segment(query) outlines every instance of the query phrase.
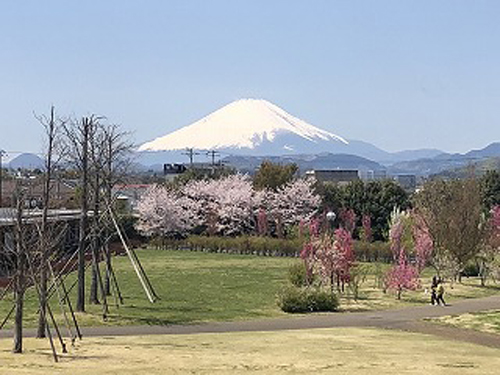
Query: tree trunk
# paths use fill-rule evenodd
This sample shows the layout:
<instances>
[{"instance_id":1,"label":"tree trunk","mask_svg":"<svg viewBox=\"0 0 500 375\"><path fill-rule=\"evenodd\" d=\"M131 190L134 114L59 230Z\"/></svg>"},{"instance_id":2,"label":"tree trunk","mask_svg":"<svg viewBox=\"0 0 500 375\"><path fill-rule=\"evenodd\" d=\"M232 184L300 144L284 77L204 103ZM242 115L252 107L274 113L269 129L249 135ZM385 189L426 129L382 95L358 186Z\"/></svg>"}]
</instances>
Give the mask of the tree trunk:
<instances>
[{"instance_id":1,"label":"tree trunk","mask_svg":"<svg viewBox=\"0 0 500 375\"><path fill-rule=\"evenodd\" d=\"M104 250L105 250L105 254L106 270L105 274L104 291L107 296L111 296L111 275L112 269L111 256L109 244L110 243L106 242ZM109 235L106 230L107 237L106 235L106 239Z\"/></svg>"},{"instance_id":2,"label":"tree trunk","mask_svg":"<svg viewBox=\"0 0 500 375\"><path fill-rule=\"evenodd\" d=\"M486 265L484 260L481 260L479 266L479 273L481 284L483 287L486 285L486 280L487 276Z\"/></svg>"},{"instance_id":3,"label":"tree trunk","mask_svg":"<svg viewBox=\"0 0 500 375\"><path fill-rule=\"evenodd\" d=\"M18 279L16 287L16 299L15 304L16 308L15 312L14 331L14 342L13 353L23 353L23 311L24 291L23 280L24 276L18 275Z\"/></svg>"},{"instance_id":4,"label":"tree trunk","mask_svg":"<svg viewBox=\"0 0 500 375\"><path fill-rule=\"evenodd\" d=\"M46 338L46 321L47 299L47 282L48 276L47 272L46 261L42 260L40 267L40 272L39 295L39 308L38 325L36 338Z\"/></svg>"},{"instance_id":5,"label":"tree trunk","mask_svg":"<svg viewBox=\"0 0 500 375\"><path fill-rule=\"evenodd\" d=\"M50 248L49 243L47 223L48 219L48 211L50 203L50 185L52 177L53 167L53 159L54 145L56 137L56 129L55 110L52 105L48 123L45 125L47 140L47 154L45 160L45 174L43 196L43 207L40 231L40 237L38 243L41 256L40 264L39 303L39 314L38 321L37 338L46 338L46 327L47 293L48 271L48 265Z\"/></svg>"},{"instance_id":6,"label":"tree trunk","mask_svg":"<svg viewBox=\"0 0 500 375\"><path fill-rule=\"evenodd\" d=\"M14 333L14 342L13 353L22 353L23 349L23 310L25 286L26 255L23 240L22 203L23 199L18 196L17 209L17 218L16 223L15 236L17 259L17 270L15 286L15 310Z\"/></svg>"},{"instance_id":7,"label":"tree trunk","mask_svg":"<svg viewBox=\"0 0 500 375\"><path fill-rule=\"evenodd\" d=\"M89 180L88 171L88 149L90 134L91 120L88 118L82 118L83 133L82 156L82 179L81 208L81 212L79 232L78 257L78 278L77 299L76 310L80 312L85 312L85 257L87 242L86 235L87 237L88 205L88 184Z\"/></svg>"},{"instance_id":8,"label":"tree trunk","mask_svg":"<svg viewBox=\"0 0 500 375\"><path fill-rule=\"evenodd\" d=\"M92 247L92 272L90 294L90 303L95 304L99 304L98 291L98 278L100 277L99 272L99 237L99 202L99 177L97 171L95 177L93 212L94 211L93 221L92 236L91 249Z\"/></svg>"},{"instance_id":9,"label":"tree trunk","mask_svg":"<svg viewBox=\"0 0 500 375\"><path fill-rule=\"evenodd\" d=\"M91 282L90 291L89 302L92 304L100 304L98 297L98 274L97 265L98 259L97 261L95 252L96 253L95 249L92 249L92 263L93 261L92 267Z\"/></svg>"}]
</instances>

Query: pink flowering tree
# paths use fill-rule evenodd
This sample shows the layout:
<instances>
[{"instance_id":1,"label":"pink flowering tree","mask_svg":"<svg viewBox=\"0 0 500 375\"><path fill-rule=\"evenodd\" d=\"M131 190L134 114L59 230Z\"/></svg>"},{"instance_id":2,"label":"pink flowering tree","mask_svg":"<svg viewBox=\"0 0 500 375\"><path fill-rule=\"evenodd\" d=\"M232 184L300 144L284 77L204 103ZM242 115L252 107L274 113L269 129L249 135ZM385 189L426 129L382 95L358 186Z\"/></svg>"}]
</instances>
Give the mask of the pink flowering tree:
<instances>
[{"instance_id":1,"label":"pink flowering tree","mask_svg":"<svg viewBox=\"0 0 500 375\"><path fill-rule=\"evenodd\" d=\"M408 259L404 249L401 249L399 254L396 259L397 263L392 266L388 273L386 277L387 288L391 289L396 291L397 299L401 299L402 292L405 290L413 290L417 289L420 284L418 272L416 268L408 262Z\"/></svg>"},{"instance_id":2,"label":"pink flowering tree","mask_svg":"<svg viewBox=\"0 0 500 375\"><path fill-rule=\"evenodd\" d=\"M300 255L305 264L307 272L308 280L313 280L316 274L324 285L329 285L333 294L335 289L343 292L346 283L349 283L351 269L354 265L355 261L352 243L352 238L350 232L342 228L337 229L332 237L329 233L319 233L320 224L316 219L310 227L310 240L305 243Z\"/></svg>"},{"instance_id":3,"label":"pink flowering tree","mask_svg":"<svg viewBox=\"0 0 500 375\"><path fill-rule=\"evenodd\" d=\"M192 202L174 191L158 185L154 185L144 194L138 204L137 209L139 216L137 228L143 234L149 236L167 236L176 233L184 233L192 228L194 221L194 217L193 213L196 212L196 207Z\"/></svg>"},{"instance_id":4,"label":"pink flowering tree","mask_svg":"<svg viewBox=\"0 0 500 375\"><path fill-rule=\"evenodd\" d=\"M205 228L207 233L214 235L232 236L247 233L269 234L272 223L276 234L284 234L290 227L309 220L316 212L320 203L320 197L314 193L311 181L300 179L289 183L276 191L268 190L262 190L258 191L253 188L251 179L247 175L235 174L216 180L205 180L191 181L177 191L167 189L160 186L155 186L147 193L139 204L139 213L140 217L138 228L142 233L169 233L179 231L186 231L198 227Z\"/></svg>"},{"instance_id":5,"label":"pink flowering tree","mask_svg":"<svg viewBox=\"0 0 500 375\"><path fill-rule=\"evenodd\" d=\"M390 234L391 249L393 256L393 264L386 276L386 285L387 289L394 290L397 296L397 299L401 299L402 291L409 290L416 290L420 284L419 273L418 268L410 263L407 251L407 242L405 239L405 225L408 221L409 215L395 211L392 218L392 221L389 236Z\"/></svg>"},{"instance_id":6,"label":"pink flowering tree","mask_svg":"<svg viewBox=\"0 0 500 375\"><path fill-rule=\"evenodd\" d=\"M413 212L412 214L413 220L413 237L415 253L416 265L418 272L421 273L424 269L428 263L432 256L433 251L434 247L433 241L429 229L424 220L422 216L417 213Z\"/></svg>"},{"instance_id":7,"label":"pink flowering tree","mask_svg":"<svg viewBox=\"0 0 500 375\"><path fill-rule=\"evenodd\" d=\"M183 196L196 203L198 210L195 215L199 225L204 225L216 234L223 235L236 235L254 230L256 225L255 221L255 213L261 204L262 195L254 191L250 178L246 175L237 174L228 176L224 178L216 180L211 180L193 181L187 184L182 190Z\"/></svg>"},{"instance_id":8,"label":"pink flowering tree","mask_svg":"<svg viewBox=\"0 0 500 375\"><path fill-rule=\"evenodd\" d=\"M344 228L352 234L356 228L356 221L357 219L356 214L354 210L349 208L350 209L342 209L340 213L340 218L342 227Z\"/></svg>"},{"instance_id":9,"label":"pink flowering tree","mask_svg":"<svg viewBox=\"0 0 500 375\"><path fill-rule=\"evenodd\" d=\"M362 219L362 229L363 227L362 236L362 240L366 242L371 242L373 238L372 228L371 221L371 217L367 214L363 214Z\"/></svg>"},{"instance_id":10,"label":"pink flowering tree","mask_svg":"<svg viewBox=\"0 0 500 375\"><path fill-rule=\"evenodd\" d=\"M317 213L321 200L320 196L315 193L313 186L314 181L307 179L297 179L280 188L276 192L269 190L264 191L263 201L268 210L270 217L275 224L277 233L283 233L292 226L299 225L301 221L307 222Z\"/></svg>"},{"instance_id":11,"label":"pink flowering tree","mask_svg":"<svg viewBox=\"0 0 500 375\"><path fill-rule=\"evenodd\" d=\"M337 255L337 263L335 268L335 272L337 279L337 288L341 289L343 293L345 284L350 282L351 278L351 269L354 265L355 259L353 248L352 234L347 229L339 228L335 230L334 236L335 240L334 245L334 251Z\"/></svg>"}]
</instances>

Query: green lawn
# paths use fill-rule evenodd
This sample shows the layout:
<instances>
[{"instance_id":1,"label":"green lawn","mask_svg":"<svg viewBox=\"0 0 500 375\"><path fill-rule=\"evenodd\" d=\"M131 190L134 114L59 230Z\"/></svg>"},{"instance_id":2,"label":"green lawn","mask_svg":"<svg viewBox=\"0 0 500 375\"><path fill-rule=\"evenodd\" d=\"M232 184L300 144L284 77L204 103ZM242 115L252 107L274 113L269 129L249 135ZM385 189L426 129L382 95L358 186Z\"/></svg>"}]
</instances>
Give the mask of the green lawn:
<instances>
[{"instance_id":1,"label":"green lawn","mask_svg":"<svg viewBox=\"0 0 500 375\"><path fill-rule=\"evenodd\" d=\"M439 374L454 375L458 374L479 375L497 374L500 366L500 350L461 342L449 341L426 335L362 328L339 328L296 331L179 335L157 335L137 337L108 337L86 338L70 348L68 354L62 355L59 363L53 363L47 340L27 339L25 343L26 352L21 355L10 354L11 340L0 340L0 373L37 375L46 374L149 374L153 375L168 374L341 374L357 375L372 374Z\"/></svg>"},{"instance_id":2,"label":"green lawn","mask_svg":"<svg viewBox=\"0 0 500 375\"><path fill-rule=\"evenodd\" d=\"M128 258L124 256L114 258L115 271L126 303L117 308L112 297L110 301L111 312L106 322L102 321L101 306L87 304L87 313L79 315L79 322L83 325L111 324L115 325L136 324L185 324L208 321L219 321L281 316L285 315L276 306L275 295L285 282L287 270L293 259L249 256L213 254L179 251L139 250L138 255L161 300L153 304L148 301L135 274ZM36 320L35 311L36 300L32 290L27 295L26 310L26 325L34 325ZM11 304L3 300L0 304L0 317L4 317ZM60 310L54 298L51 304L55 312ZM73 274L68 280L68 285L73 279ZM75 301L74 292L71 301Z\"/></svg>"},{"instance_id":3,"label":"green lawn","mask_svg":"<svg viewBox=\"0 0 500 375\"><path fill-rule=\"evenodd\" d=\"M287 282L287 274L289 265L300 260L289 258L259 257L255 256L141 249L138 254L161 300L152 305L147 299L127 257L123 256L113 258L116 272L126 303L118 308L114 304L114 299L110 300L111 312L107 321L102 320L101 307L87 304L87 313L79 315L79 322L83 325L193 324L198 322L264 318L287 316L276 306L276 294ZM430 297L424 293L424 287L430 284L431 271L425 273L422 288L417 291L404 293L401 301L396 300L394 294L382 292L376 285L376 279L372 271L362 286L359 301L354 301L348 293L341 297L341 311L353 311L383 309L426 303ZM462 285L455 284L453 289L447 286L447 299L451 301L455 299L477 297L498 293L498 287L493 286L484 288L480 287L477 279L465 279ZM26 310L26 326L34 326L36 322L36 299L32 290L27 293ZM8 300L0 302L0 320L5 316L12 303ZM62 322L58 305L54 297L50 304ZM75 275L70 275L68 281L74 280ZM373 270L379 266L371 264ZM76 301L73 293L71 301Z\"/></svg>"}]
</instances>

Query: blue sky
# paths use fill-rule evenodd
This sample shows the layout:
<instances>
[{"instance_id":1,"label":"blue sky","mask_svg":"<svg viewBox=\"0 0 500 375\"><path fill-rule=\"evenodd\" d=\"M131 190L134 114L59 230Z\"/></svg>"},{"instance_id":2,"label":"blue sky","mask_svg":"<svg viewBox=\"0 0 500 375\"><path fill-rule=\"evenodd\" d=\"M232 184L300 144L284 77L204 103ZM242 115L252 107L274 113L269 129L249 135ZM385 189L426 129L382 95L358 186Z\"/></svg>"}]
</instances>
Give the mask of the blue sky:
<instances>
[{"instance_id":1,"label":"blue sky","mask_svg":"<svg viewBox=\"0 0 500 375\"><path fill-rule=\"evenodd\" d=\"M267 99L296 116L346 138L365 140L390 151L414 148L435 147L447 151L462 152L500 140L500 1L390 1L240 0L168 1L69 1L5 1L0 1L0 149L39 152L42 132L32 113L45 113L53 103L61 115L101 114L134 133L135 142L141 143L191 123L233 100L250 97Z\"/></svg>"}]
</instances>

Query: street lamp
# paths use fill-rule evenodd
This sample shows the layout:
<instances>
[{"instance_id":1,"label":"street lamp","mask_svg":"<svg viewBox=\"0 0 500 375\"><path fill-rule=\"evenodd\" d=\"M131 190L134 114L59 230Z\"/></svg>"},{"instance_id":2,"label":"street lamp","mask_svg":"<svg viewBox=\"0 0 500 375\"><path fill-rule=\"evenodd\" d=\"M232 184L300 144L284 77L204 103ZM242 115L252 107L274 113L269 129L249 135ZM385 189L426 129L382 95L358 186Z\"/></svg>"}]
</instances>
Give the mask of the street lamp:
<instances>
[{"instance_id":1,"label":"street lamp","mask_svg":"<svg viewBox=\"0 0 500 375\"><path fill-rule=\"evenodd\" d=\"M336 217L336 216L335 212L331 211L330 211L326 213L326 217L329 222L332 223L335 221Z\"/></svg>"},{"instance_id":2,"label":"street lamp","mask_svg":"<svg viewBox=\"0 0 500 375\"><path fill-rule=\"evenodd\" d=\"M336 217L336 213L332 211L328 211L325 216L326 216L327 222L328 222L328 226L329 230L333 230L334 226L334 224Z\"/></svg>"}]
</instances>

